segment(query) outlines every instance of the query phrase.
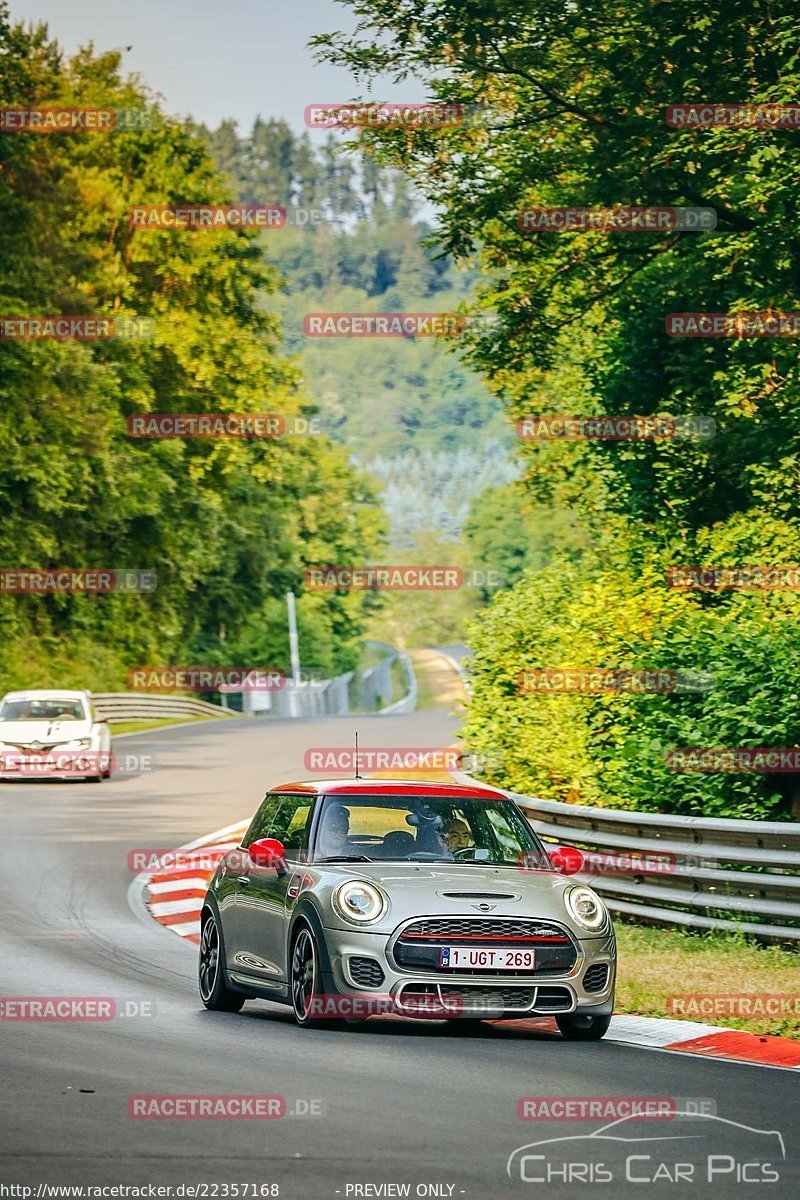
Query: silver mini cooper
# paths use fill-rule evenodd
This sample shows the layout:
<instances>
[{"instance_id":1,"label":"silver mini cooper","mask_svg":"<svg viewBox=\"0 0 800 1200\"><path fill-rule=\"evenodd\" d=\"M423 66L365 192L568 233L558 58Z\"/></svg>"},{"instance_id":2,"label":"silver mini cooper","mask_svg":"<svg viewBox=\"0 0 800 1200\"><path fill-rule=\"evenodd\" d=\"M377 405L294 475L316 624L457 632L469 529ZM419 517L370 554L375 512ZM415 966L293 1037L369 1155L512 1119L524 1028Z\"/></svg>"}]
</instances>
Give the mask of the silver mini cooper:
<instances>
[{"instance_id":1,"label":"silver mini cooper","mask_svg":"<svg viewBox=\"0 0 800 1200\"><path fill-rule=\"evenodd\" d=\"M319 1028L384 1012L433 1019L478 1021L552 1015L565 1038L594 1041L606 1033L613 1010L616 952L611 919L601 899L587 886L570 878L582 869L582 855L572 847L545 849L514 802L497 789L481 786L363 779L289 784L269 791L239 846L220 859L202 909L199 980L202 1001L209 1010L238 1011L247 999L264 998L291 1006L298 1025Z\"/></svg>"}]
</instances>

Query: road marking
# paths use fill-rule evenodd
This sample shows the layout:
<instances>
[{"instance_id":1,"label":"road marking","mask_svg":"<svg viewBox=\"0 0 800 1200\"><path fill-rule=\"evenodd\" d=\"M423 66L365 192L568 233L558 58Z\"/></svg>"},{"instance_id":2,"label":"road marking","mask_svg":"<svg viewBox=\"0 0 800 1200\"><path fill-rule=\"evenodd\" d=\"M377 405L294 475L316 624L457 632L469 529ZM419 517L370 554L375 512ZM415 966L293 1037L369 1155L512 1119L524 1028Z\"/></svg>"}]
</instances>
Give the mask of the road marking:
<instances>
[{"instance_id":1,"label":"road marking","mask_svg":"<svg viewBox=\"0 0 800 1200\"><path fill-rule=\"evenodd\" d=\"M202 905L203 893L193 898L149 903L150 910L156 917L173 915L179 913L199 912Z\"/></svg>"},{"instance_id":2,"label":"road marking","mask_svg":"<svg viewBox=\"0 0 800 1200\"><path fill-rule=\"evenodd\" d=\"M158 895L166 893L175 892L179 883L181 891L196 889L206 890L208 883L208 879L206 875L197 874L182 876L178 879L173 879L157 882L149 882L148 888L151 895Z\"/></svg>"},{"instance_id":3,"label":"road marking","mask_svg":"<svg viewBox=\"0 0 800 1200\"><path fill-rule=\"evenodd\" d=\"M238 847L250 821L243 821L178 848L173 853L179 865L157 869L144 875L144 894L147 907L152 917L172 932L199 944L201 910L204 897L218 861L227 852ZM188 855L194 854L214 865L206 869L184 862Z\"/></svg>"}]
</instances>

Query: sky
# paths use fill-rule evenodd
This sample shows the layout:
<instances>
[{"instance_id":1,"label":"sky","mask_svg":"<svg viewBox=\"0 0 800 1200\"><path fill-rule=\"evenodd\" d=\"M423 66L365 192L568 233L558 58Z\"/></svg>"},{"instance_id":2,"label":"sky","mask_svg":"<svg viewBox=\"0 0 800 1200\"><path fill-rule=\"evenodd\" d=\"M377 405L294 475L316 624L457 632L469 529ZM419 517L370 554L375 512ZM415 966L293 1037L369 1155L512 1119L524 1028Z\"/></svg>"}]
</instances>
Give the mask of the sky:
<instances>
[{"instance_id":1,"label":"sky","mask_svg":"<svg viewBox=\"0 0 800 1200\"><path fill-rule=\"evenodd\" d=\"M248 129L256 115L284 117L297 132L304 129L304 109L308 104L344 101L362 93L346 70L316 63L306 43L313 34L354 28L355 20L350 8L325 0L134 0L9 0L12 19L47 22L54 37L70 52L92 40L99 50L132 46L122 59L129 71L140 73L151 88L163 95L167 113L191 116L214 128L226 116L237 120L242 130ZM422 84L387 85L373 92L377 99L417 101L427 98Z\"/></svg>"}]
</instances>

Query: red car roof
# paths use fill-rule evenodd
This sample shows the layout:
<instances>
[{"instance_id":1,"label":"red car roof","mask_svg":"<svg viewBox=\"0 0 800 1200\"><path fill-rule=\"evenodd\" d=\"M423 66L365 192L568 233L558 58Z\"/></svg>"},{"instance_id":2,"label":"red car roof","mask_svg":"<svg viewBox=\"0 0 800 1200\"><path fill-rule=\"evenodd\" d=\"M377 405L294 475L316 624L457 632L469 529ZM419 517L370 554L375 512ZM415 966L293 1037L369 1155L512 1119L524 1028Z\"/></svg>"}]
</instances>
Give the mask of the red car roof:
<instances>
[{"instance_id":1,"label":"red car roof","mask_svg":"<svg viewBox=\"0 0 800 1200\"><path fill-rule=\"evenodd\" d=\"M505 794L498 789L485 785L462 785L450 783L410 780L389 780L369 778L361 779L338 779L332 780L295 782L270 789L273 793L302 792L317 794L352 794L367 793L373 795L394 796L428 794L434 796L458 796L490 799L505 798Z\"/></svg>"}]
</instances>

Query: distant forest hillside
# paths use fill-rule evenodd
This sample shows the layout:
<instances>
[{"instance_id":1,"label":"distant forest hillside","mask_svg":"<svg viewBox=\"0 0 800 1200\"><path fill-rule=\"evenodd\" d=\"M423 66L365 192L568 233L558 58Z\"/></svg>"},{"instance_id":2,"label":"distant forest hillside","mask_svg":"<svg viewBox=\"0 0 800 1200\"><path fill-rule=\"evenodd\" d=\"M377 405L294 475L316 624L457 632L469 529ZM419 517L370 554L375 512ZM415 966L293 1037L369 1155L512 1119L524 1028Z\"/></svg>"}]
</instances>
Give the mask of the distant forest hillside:
<instances>
[{"instance_id":1,"label":"distant forest hillside","mask_svg":"<svg viewBox=\"0 0 800 1200\"><path fill-rule=\"evenodd\" d=\"M244 137L229 120L214 131L202 130L217 164L230 176L236 200L248 203L278 203L288 210L287 226L263 234L266 257L283 275L284 288L264 301L282 320L284 349L298 358L310 393L318 402L325 432L348 445L353 456L384 485L383 501L391 520L391 543L399 548L415 545L425 530L446 541L458 540L472 500L484 487L509 481L516 473L511 460L512 433L500 407L479 377L435 339L312 339L302 332L306 312L451 312L467 297L473 282L472 271L457 270L448 259L433 260L423 243L430 230L402 172L377 166L369 157L341 152L341 140L333 136L317 146L307 135L297 136L284 121L257 119L249 135Z\"/></svg>"}]
</instances>

